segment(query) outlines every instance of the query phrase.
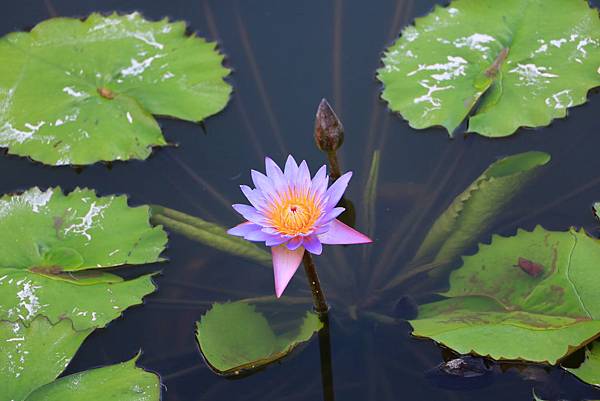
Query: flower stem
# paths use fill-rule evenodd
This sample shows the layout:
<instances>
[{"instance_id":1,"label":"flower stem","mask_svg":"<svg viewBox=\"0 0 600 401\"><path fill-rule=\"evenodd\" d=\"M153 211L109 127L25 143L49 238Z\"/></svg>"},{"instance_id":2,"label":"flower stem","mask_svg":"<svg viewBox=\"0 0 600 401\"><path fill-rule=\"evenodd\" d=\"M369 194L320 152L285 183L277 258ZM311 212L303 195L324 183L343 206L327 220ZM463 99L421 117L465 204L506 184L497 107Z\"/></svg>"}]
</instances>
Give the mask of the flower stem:
<instances>
[{"instance_id":1,"label":"flower stem","mask_svg":"<svg viewBox=\"0 0 600 401\"><path fill-rule=\"evenodd\" d=\"M329 318L327 314L325 314L320 317L324 327L318 332L321 367L321 373L323 392L323 401L334 401L335 397L334 392L333 382L332 359L330 332Z\"/></svg>"},{"instance_id":2,"label":"flower stem","mask_svg":"<svg viewBox=\"0 0 600 401\"><path fill-rule=\"evenodd\" d=\"M338 159L336 150L335 150L327 152L330 168L330 177L332 182L336 181L341 175L341 171L340 166Z\"/></svg>"},{"instance_id":3,"label":"flower stem","mask_svg":"<svg viewBox=\"0 0 600 401\"><path fill-rule=\"evenodd\" d=\"M327 304L326 299L321 287L319 279L313 259L311 255L308 251L304 251L303 262L306 274L312 294L314 306L316 311L320 316L327 315L329 309Z\"/></svg>"}]
</instances>

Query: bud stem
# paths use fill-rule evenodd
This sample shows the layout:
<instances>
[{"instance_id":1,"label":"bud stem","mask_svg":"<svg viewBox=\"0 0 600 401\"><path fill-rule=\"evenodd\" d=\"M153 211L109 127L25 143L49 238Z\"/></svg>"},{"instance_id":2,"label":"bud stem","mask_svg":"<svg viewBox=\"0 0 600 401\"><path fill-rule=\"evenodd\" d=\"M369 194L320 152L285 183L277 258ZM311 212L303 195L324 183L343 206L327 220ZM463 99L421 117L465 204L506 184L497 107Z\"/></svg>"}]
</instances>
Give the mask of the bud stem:
<instances>
[{"instance_id":1,"label":"bud stem","mask_svg":"<svg viewBox=\"0 0 600 401\"><path fill-rule=\"evenodd\" d=\"M315 311L321 316L327 315L329 309L327 304L326 299L321 287L319 279L313 259L311 255L308 251L304 251L303 262L306 274L312 294Z\"/></svg>"},{"instance_id":2,"label":"bud stem","mask_svg":"<svg viewBox=\"0 0 600 401\"><path fill-rule=\"evenodd\" d=\"M337 153L335 150L327 152L330 168L330 177L332 181L333 182L337 180L341 175L341 171L337 155Z\"/></svg>"}]
</instances>

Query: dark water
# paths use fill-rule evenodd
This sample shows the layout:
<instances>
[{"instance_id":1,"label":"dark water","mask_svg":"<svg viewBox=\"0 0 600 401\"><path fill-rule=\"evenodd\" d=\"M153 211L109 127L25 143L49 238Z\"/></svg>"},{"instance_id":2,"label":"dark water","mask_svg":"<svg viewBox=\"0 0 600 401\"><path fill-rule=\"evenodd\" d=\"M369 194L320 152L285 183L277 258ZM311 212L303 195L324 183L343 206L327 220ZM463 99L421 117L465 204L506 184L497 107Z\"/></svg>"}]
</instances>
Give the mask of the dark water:
<instances>
[{"instance_id":1,"label":"dark water","mask_svg":"<svg viewBox=\"0 0 600 401\"><path fill-rule=\"evenodd\" d=\"M562 230L575 225L597 234L600 230L589 209L593 201L600 200L600 137L598 133L598 95L591 93L589 104L570 110L569 117L540 130L522 130L508 139L490 140L475 136L450 140L440 128L417 133L378 100L380 86L374 77L381 53L407 22L430 11L436 0L325 1L321 0L168 0L25 0L3 2L0 17L0 34L29 28L52 15L84 16L93 11L142 11L145 16L188 21L193 31L218 42L234 72L229 79L236 91L225 111L206 121L206 132L194 124L166 120L160 121L168 139L180 146L159 150L147 161L92 166L79 171L68 168L50 168L16 157L0 157L1 193L35 186L94 187L100 194L129 193L132 204L156 203L232 226L240 220L227 205L243 199L237 185L249 182L249 168L262 168L263 157L268 154L281 163L289 151L315 168L325 160L312 144L313 115L322 96L330 99L344 122L347 136L342 152L344 169L356 171L348 193L360 209L360 198L373 148L383 150L375 238L370 258L363 258L362 248L328 249L320 260L323 284L334 301L331 336L335 395L337 400L531 400L534 381L524 379L525 370L513 368L493 375L491 382L465 390L444 390L424 374L443 360L443 351L431 342L410 338L408 325L381 325L366 319L350 320L341 305L363 305L375 289L403 267L429 225L448 203L493 161L502 156L528 150L544 150L553 156L551 164L517 200L491 231L508 235L518 227L529 228L542 223L546 228ZM165 387L162 398L167 401L258 400L318 400L322 398L318 341L314 341L279 365L235 382L216 376L205 367L194 338L194 324L212 301L272 294L272 276L268 270L172 234L159 290L147 298L145 306L132 308L107 328L96 332L89 338L69 368L69 373L128 359L142 349L141 365L162 374ZM557 394L572 400L600 396L559 370L536 371L536 376L548 376ZM407 292L419 298L415 281L374 303L374 309L389 315L394 301ZM306 295L305 278L296 276L287 295ZM378 262L388 268L368 285ZM401 224L419 214L423 217L399 232ZM393 250L406 238L404 251L390 259ZM347 273L333 273L332 265Z\"/></svg>"}]
</instances>

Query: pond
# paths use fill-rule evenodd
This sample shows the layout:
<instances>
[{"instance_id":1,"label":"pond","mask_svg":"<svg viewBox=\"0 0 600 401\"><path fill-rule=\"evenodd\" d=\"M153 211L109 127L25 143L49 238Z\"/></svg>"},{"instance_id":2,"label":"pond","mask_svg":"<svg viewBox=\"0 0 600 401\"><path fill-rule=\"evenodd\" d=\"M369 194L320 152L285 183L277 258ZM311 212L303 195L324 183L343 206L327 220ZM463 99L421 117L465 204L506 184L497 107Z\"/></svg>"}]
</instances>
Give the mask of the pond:
<instances>
[{"instance_id":1,"label":"pond","mask_svg":"<svg viewBox=\"0 0 600 401\"><path fill-rule=\"evenodd\" d=\"M357 229L365 230L362 196L374 150L382 152L375 211L374 244L366 248L356 247L328 248L316 263L323 267L322 286L331 290L330 334L333 391L337 400L510 400L530 401L534 386L553 400L600 399L600 393L558 368L512 365L495 366L485 380L453 380L431 373L440 363L452 358L450 351L429 340L413 338L408 323L387 324L359 314L350 319L347 309L369 304L382 315L393 315L396 302L407 295L421 303L435 298L422 290L423 276L416 276L379 300L371 295L407 265L436 217L493 162L504 156L532 150L548 152L553 160L520 194L479 241L488 242L492 233L510 236L519 228L530 230L540 224L548 230L565 230L572 226L585 228L591 235L600 235L600 228L590 208L600 197L600 169L598 125L598 95L592 90L588 104L568 110L568 118L553 121L549 127L519 130L517 134L500 140L471 135L450 139L441 127L416 132L380 98L381 85L375 78L383 50L397 38L400 29L442 2L431 0L380 0L376 2L260 0L182 0L158 1L136 0L28 0L5 2L0 18L0 34L29 29L44 19L56 16L83 17L95 11L104 13L140 11L147 19L185 20L199 36L217 41L233 73L228 79L235 89L226 110L206 120L202 126L168 119L158 120L171 146L155 151L148 160L95 165L81 168L51 167L9 154L0 158L0 193L10 193L33 187L59 186L69 191L77 187L95 188L100 195L127 194L132 205L158 204L231 227L242 221L230 204L244 202L238 185L250 183L249 169L263 170L264 157L268 155L281 165L290 152L298 159L306 159L313 171L327 160L315 146L313 136L315 110L323 97L328 99L345 125L345 142L339 153L343 169L355 172L346 195L357 206ZM141 350L138 365L161 375L164 401L263 400L317 400L323 397L319 343L316 338L281 362L246 377L229 379L214 374L205 364L194 336L195 324L214 302L273 295L272 271L171 233L162 274L154 280L159 289L105 328L95 331L82 346L65 374L130 359ZM297 274L283 297L310 296L305 279ZM600 8L600 0L592 0L591 5ZM155 271L155 265L141 270Z\"/></svg>"}]
</instances>

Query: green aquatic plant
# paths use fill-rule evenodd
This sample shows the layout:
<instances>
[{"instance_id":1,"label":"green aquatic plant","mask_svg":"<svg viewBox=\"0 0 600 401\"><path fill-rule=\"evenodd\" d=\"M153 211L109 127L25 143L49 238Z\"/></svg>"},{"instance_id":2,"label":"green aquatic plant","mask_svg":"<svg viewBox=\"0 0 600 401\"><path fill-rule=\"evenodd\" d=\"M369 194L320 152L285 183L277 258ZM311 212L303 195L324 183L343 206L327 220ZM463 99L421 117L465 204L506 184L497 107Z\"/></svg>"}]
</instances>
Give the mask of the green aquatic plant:
<instances>
[{"instance_id":1,"label":"green aquatic plant","mask_svg":"<svg viewBox=\"0 0 600 401\"><path fill-rule=\"evenodd\" d=\"M160 226L152 227L149 222L149 207L129 207L125 196L98 197L92 189L77 189L65 196L59 187L43 190L33 188L21 194L3 196L0 200L0 320L29 324L38 316L45 316L54 324L65 318L71 319L76 330L103 327L129 307L141 303L143 297L156 289L149 274L130 280L124 280L115 274L102 272L102 269L159 262L167 241L167 236Z\"/></svg>"},{"instance_id":2,"label":"green aquatic plant","mask_svg":"<svg viewBox=\"0 0 600 401\"><path fill-rule=\"evenodd\" d=\"M102 269L159 262L168 238L160 226L150 226L148 206L129 208L126 196L99 197L90 189L77 189L65 195L60 188L39 189L33 188L20 194L2 196L0 200L0 340L2 350L0 357L0 395L14 401L61 401L96 398L101 394L104 401L158 401L161 392L158 377L135 367L135 360L121 364L85 372L55 380L66 368L82 343L94 329L104 327L129 307L141 303L143 297L155 290L151 273L127 281L113 273L105 273Z\"/></svg>"},{"instance_id":3,"label":"green aquatic plant","mask_svg":"<svg viewBox=\"0 0 600 401\"><path fill-rule=\"evenodd\" d=\"M47 318L39 316L26 325L21 322L0 321L0 344L2 344L2 351L0 355L0 367L1 393L4 399L19 401L25 400L30 393L40 387L55 380L67 366L83 342L93 330L91 329L75 331L70 320L66 319L53 325Z\"/></svg>"},{"instance_id":4,"label":"green aquatic plant","mask_svg":"<svg viewBox=\"0 0 600 401\"><path fill-rule=\"evenodd\" d=\"M385 87L382 95L392 110L401 113L413 128L421 129L433 126L444 126L451 136L464 120L468 118L468 131L491 137L511 136L519 127L539 127L549 125L553 119L566 117L567 109L585 103L589 89L600 86L600 22L597 11L583 0L455 0L447 7L437 6L432 13L415 21L415 25L406 27L401 36L385 53L378 77Z\"/></svg>"},{"instance_id":5,"label":"green aquatic plant","mask_svg":"<svg viewBox=\"0 0 600 401\"><path fill-rule=\"evenodd\" d=\"M365 319L387 324L397 324L398 320L381 312L377 304L410 278L436 268L448 267L463 250L475 244L482 234L490 229L496 218L504 209L550 160L550 156L542 152L527 152L504 158L494 163L466 190L460 194L429 230L418 257L399 272L393 272L391 277L375 270L368 271L378 291L364 294L364 298L347 299L348 281L356 272L342 272L329 263L319 266L319 273L331 279L328 283L329 302L334 308L347 314L351 320ZM274 334L256 336L243 334L239 325L257 327L270 333L268 321L251 306L254 302L250 300L239 303L218 304L204 316L198 326L198 337L201 349L209 365L220 374L248 373L285 356L292 348L283 353L272 351L280 349L280 342ZM156 206L153 210L153 221L162 223L169 229L222 251L247 258L264 265L262 258L256 258L245 251L241 252L237 246L224 246L222 235L224 227L176 211ZM364 216L373 215L379 163L379 153L375 151L364 195ZM294 297L290 298L283 296L280 304L273 303L272 307L283 315L290 313L297 301ZM251 225L250 229L256 230L256 221L264 222L261 216L244 209L245 216L253 219L251 223L244 223L241 227ZM255 207L260 206L256 198L259 194L243 188ZM196 238L192 233L195 227L206 232ZM370 252L364 252L365 264L369 264L371 257ZM208 231L216 233L215 237L206 235ZM303 298L302 304L307 306L308 298ZM293 325L294 330L298 330L298 325ZM205 331L210 332L203 338ZM375 227L369 227L371 233ZM238 355L234 359L231 354ZM245 311L242 317L240 311ZM286 333L285 338L291 337Z\"/></svg>"},{"instance_id":6,"label":"green aquatic plant","mask_svg":"<svg viewBox=\"0 0 600 401\"><path fill-rule=\"evenodd\" d=\"M245 258L257 262L266 266L272 266L272 261L271 254L257 245L238 237L234 237L227 233L227 228L218 224L168 208L156 205L152 205L150 210L151 212L151 223L158 225L162 225L168 227L175 232L183 235L192 240L206 245L224 252Z\"/></svg>"},{"instance_id":7,"label":"green aquatic plant","mask_svg":"<svg viewBox=\"0 0 600 401\"><path fill-rule=\"evenodd\" d=\"M189 121L199 122L223 109L227 104L232 88L223 79L231 72L222 66L223 56L216 51L216 44L195 36L186 36L186 23L163 20L158 22L147 21L138 13L124 15L113 14L108 16L93 13L83 21L75 18L57 18L44 21L27 33L22 32L12 33L0 39L0 57L4 60L0 67L0 146L8 148L10 154L25 156L49 165L84 165L102 161L146 159L154 147L168 145L153 115L167 116Z\"/></svg>"},{"instance_id":8,"label":"green aquatic plant","mask_svg":"<svg viewBox=\"0 0 600 401\"><path fill-rule=\"evenodd\" d=\"M600 303L599 294L600 282L595 261L600 260L600 241L583 232L572 229L567 232L548 231L538 227L531 232L520 230L512 237L493 236L491 244L482 244L475 255L463 257L463 265L451 273L449 290L442 294L446 299L421 306L417 319L411 321L416 336L431 338L463 354L473 353L499 360L521 360L553 364L595 339L600 333Z\"/></svg>"},{"instance_id":9,"label":"green aquatic plant","mask_svg":"<svg viewBox=\"0 0 600 401\"><path fill-rule=\"evenodd\" d=\"M550 160L548 153L532 151L506 157L491 164L468 188L455 198L451 204L436 220L416 253L415 260L431 258L435 263L447 263L456 259L470 246L475 243L488 228L496 217L501 214L523 187L539 172L539 167L546 165Z\"/></svg>"},{"instance_id":10,"label":"green aquatic plant","mask_svg":"<svg viewBox=\"0 0 600 401\"><path fill-rule=\"evenodd\" d=\"M505 157L494 162L461 193L457 195L430 227L409 264L410 268L401 270L383 284L382 291L388 291L405 283L417 275L425 272L441 278L453 267L453 263L468 248L474 246L484 233L488 232L498 218L527 185L534 179L551 160L550 155L544 152L530 151ZM383 259L388 264L389 260Z\"/></svg>"},{"instance_id":11,"label":"green aquatic plant","mask_svg":"<svg viewBox=\"0 0 600 401\"><path fill-rule=\"evenodd\" d=\"M0 393L4 399L12 401L68 401L101 399L105 401L160 401L160 382L158 376L135 367L136 358L130 361L116 365L108 366L79 373L56 379L65 369L83 342L93 329L75 331L70 320L65 319L53 325L44 317L37 317L27 326L20 322L11 323L0 320L0 341L2 348L0 355Z\"/></svg>"},{"instance_id":12,"label":"green aquatic plant","mask_svg":"<svg viewBox=\"0 0 600 401\"><path fill-rule=\"evenodd\" d=\"M594 343L592 348L586 350L585 359L579 367L575 368L567 368L568 371L576 376L583 381L592 385L600 387L600 351L598 343Z\"/></svg>"},{"instance_id":13,"label":"green aquatic plant","mask_svg":"<svg viewBox=\"0 0 600 401\"><path fill-rule=\"evenodd\" d=\"M256 306L244 301L225 303L216 303L202 317L197 326L197 339L207 364L217 373L225 375L237 375L257 370L286 356L300 344L309 340L315 332L319 331L323 326L317 314L310 312L302 312L303 316L294 316L293 310L287 311L285 318L285 326L289 328L283 333L276 333L265 315L256 310Z\"/></svg>"}]
</instances>

